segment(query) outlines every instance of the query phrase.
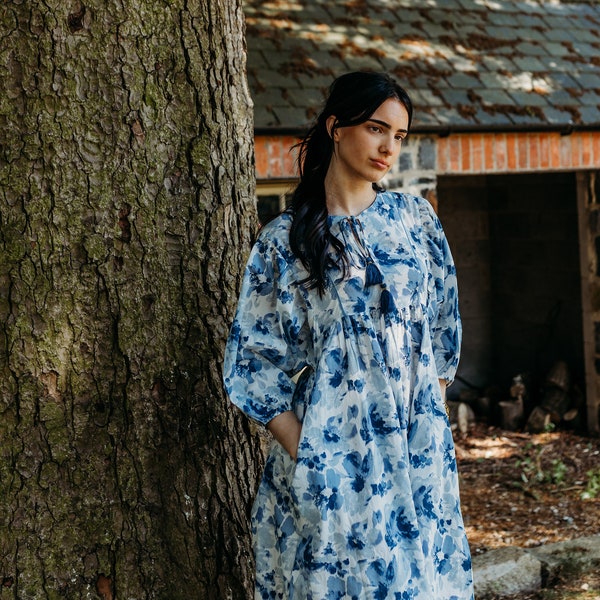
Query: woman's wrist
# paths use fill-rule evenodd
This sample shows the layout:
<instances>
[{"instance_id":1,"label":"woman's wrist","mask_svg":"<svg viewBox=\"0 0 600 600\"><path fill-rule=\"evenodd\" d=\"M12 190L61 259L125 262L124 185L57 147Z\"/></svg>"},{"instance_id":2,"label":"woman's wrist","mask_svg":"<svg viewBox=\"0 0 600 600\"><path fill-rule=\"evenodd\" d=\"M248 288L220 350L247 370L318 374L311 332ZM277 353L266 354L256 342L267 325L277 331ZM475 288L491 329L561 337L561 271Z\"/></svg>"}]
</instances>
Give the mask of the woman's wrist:
<instances>
[{"instance_id":1,"label":"woman's wrist","mask_svg":"<svg viewBox=\"0 0 600 600\"><path fill-rule=\"evenodd\" d=\"M446 395L447 381L444 379L438 379L442 396L445 402L446 400Z\"/></svg>"},{"instance_id":2,"label":"woman's wrist","mask_svg":"<svg viewBox=\"0 0 600 600\"><path fill-rule=\"evenodd\" d=\"M293 411L284 411L267 423L267 427L274 437L284 448L293 459L296 460L302 424Z\"/></svg>"}]
</instances>

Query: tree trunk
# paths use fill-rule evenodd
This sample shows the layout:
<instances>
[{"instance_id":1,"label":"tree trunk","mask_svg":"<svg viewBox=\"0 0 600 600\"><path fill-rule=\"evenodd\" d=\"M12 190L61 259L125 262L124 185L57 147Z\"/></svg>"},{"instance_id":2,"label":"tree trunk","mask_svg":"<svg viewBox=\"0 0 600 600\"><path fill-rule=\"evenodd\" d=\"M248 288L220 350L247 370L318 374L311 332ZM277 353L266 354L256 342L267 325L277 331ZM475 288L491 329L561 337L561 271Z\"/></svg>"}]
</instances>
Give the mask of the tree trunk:
<instances>
[{"instance_id":1,"label":"tree trunk","mask_svg":"<svg viewBox=\"0 0 600 600\"><path fill-rule=\"evenodd\" d=\"M66 0L5 0L0 11L0 79L3 83L0 104L0 412L0 599L83 598L109 600L247 598L252 584L252 560L249 545L248 512L261 464L260 442L243 417L230 407L222 392L220 363L255 216L253 204L252 117L246 82L241 1L199 0Z\"/></svg>"}]
</instances>

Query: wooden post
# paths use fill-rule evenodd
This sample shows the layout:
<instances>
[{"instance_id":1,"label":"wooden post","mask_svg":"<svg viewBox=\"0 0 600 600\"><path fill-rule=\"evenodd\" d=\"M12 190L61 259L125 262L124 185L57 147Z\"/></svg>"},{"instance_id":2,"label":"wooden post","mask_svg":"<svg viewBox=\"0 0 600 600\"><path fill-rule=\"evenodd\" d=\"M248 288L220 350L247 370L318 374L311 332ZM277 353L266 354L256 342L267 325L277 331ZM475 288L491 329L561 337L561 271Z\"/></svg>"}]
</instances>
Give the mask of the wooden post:
<instances>
[{"instance_id":1,"label":"wooden post","mask_svg":"<svg viewBox=\"0 0 600 600\"><path fill-rule=\"evenodd\" d=\"M595 319L596 308L592 303L592 289L595 285L600 285L600 281L595 282L596 276L594 267L599 258L595 256L595 244L591 237L589 226L589 208L597 203L597 199L591 196L590 191L594 186L594 181L597 173L578 172L576 176L580 258L581 296L582 305L584 358L587 413L587 427L590 434L600 434L599 412L600 406L597 394L597 383L594 324L596 320L600 320L600 315Z\"/></svg>"}]
</instances>

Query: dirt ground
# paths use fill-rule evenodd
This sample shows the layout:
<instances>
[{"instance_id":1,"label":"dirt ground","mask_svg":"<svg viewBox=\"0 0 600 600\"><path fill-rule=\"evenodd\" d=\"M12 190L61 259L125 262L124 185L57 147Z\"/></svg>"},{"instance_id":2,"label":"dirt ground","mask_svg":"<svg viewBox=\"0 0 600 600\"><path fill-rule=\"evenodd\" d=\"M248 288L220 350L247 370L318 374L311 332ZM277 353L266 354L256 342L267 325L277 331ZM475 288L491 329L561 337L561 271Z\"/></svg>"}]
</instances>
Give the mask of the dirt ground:
<instances>
[{"instance_id":1,"label":"dirt ground","mask_svg":"<svg viewBox=\"0 0 600 600\"><path fill-rule=\"evenodd\" d=\"M474 557L491 549L507 546L531 547L600 533L600 439L563 431L535 434L507 431L475 423L464 436L456 432L455 439L461 489L462 508L472 553ZM592 573L569 578L566 573L562 581L552 582L555 590L518 598L547 599L600 600L600 574Z\"/></svg>"}]
</instances>

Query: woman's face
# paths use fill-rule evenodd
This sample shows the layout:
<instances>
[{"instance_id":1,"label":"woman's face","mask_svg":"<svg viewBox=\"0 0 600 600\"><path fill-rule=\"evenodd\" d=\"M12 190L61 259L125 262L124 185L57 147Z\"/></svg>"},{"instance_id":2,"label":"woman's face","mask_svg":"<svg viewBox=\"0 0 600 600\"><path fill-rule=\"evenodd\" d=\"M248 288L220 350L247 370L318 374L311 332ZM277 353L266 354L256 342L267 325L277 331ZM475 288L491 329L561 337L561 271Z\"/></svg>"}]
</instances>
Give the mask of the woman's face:
<instances>
[{"instance_id":1,"label":"woman's face","mask_svg":"<svg viewBox=\"0 0 600 600\"><path fill-rule=\"evenodd\" d=\"M402 103L395 99L386 99L367 121L358 125L339 128L333 132L334 152L330 165L330 169L336 169L336 176L348 177L357 181L373 183L381 180L396 162L400 152L403 140L408 132L409 115L406 109ZM335 117L330 117L327 123L330 128L335 121Z\"/></svg>"}]
</instances>

